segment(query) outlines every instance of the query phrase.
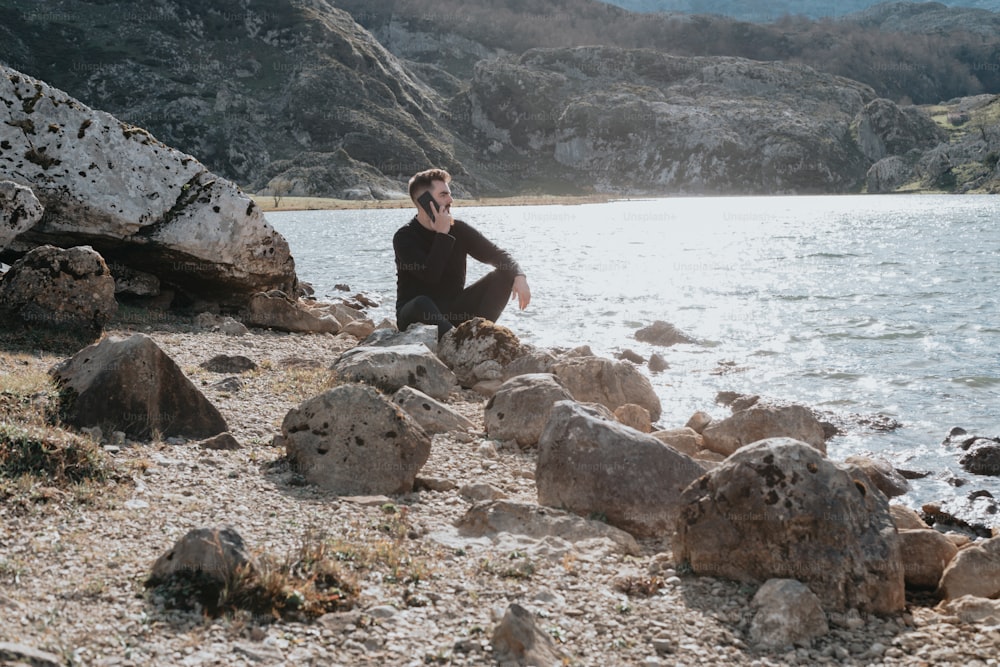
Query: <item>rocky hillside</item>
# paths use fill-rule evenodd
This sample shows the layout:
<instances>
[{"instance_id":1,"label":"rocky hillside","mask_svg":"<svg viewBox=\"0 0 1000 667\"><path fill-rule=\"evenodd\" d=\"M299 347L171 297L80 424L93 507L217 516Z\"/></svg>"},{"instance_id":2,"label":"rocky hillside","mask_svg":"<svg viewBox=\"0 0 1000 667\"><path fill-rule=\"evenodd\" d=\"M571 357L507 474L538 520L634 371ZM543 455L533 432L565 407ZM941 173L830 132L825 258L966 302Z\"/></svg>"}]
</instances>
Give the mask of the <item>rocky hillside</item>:
<instances>
[{"instance_id":1,"label":"rocky hillside","mask_svg":"<svg viewBox=\"0 0 1000 667\"><path fill-rule=\"evenodd\" d=\"M431 88L413 76L346 13L324 1L286 0L264 4L242 0L155 0L138 9L133 3L66 1L51 11L40 11L35 1L6 2L0 12L0 58L15 68L63 89L89 105L110 112L122 120L149 129L159 140L197 156L214 170L257 191L279 174L293 181L293 194L321 193L345 197L386 197L400 192L399 175L412 173L413 165L440 164L462 172L455 155L457 140L435 120L441 101Z\"/></svg>"},{"instance_id":2,"label":"rocky hillside","mask_svg":"<svg viewBox=\"0 0 1000 667\"><path fill-rule=\"evenodd\" d=\"M950 7L938 2L915 3L909 2L888 2L879 4L845 17L850 21L866 27L875 27L886 32L899 32L928 35L946 32L961 31L989 36L995 36L1000 30L1000 16L996 2L982 3L974 8L974 2L962 2L960 7Z\"/></svg>"},{"instance_id":3,"label":"rocky hillside","mask_svg":"<svg viewBox=\"0 0 1000 667\"><path fill-rule=\"evenodd\" d=\"M488 155L497 165L518 164L524 188L536 181L544 190L574 184L591 184L600 190L625 193L696 192L787 193L856 191L869 165L849 130L854 117L876 96L870 88L803 67L725 58L681 58L647 50L582 47L573 49L532 50L520 56L479 63L468 91L458 100L469 122L463 130L479 145L488 145Z\"/></svg>"},{"instance_id":4,"label":"rocky hillside","mask_svg":"<svg viewBox=\"0 0 1000 667\"><path fill-rule=\"evenodd\" d=\"M208 168L256 192L366 199L401 198L408 176L432 164L451 170L459 195L605 192L665 194L681 192L848 192L863 189L872 160L852 129L862 108L877 97L904 99L908 90L927 103L982 91L999 73L972 70L937 37L921 43L929 64L912 60L913 41L898 36L878 48L876 66L857 58L881 33L874 27L864 34L865 48L844 49L852 33L841 25L824 37L805 24L790 28L780 54L772 33L721 18L682 22L634 15L596 0L565 0L558 7L519 8L508 2L438 0L434 3L279 0L264 5L251 0L156 0L140 13L127 2L66 0L47 12L28 0L10 0L0 11L0 62L45 81L201 160ZM966 55L986 62L992 38L983 37ZM874 83L851 81L842 72L869 72ZM826 50L804 57L804 44L825 44ZM983 159L995 149L988 135ZM735 52L715 57L727 43Z\"/></svg>"},{"instance_id":5,"label":"rocky hillside","mask_svg":"<svg viewBox=\"0 0 1000 667\"><path fill-rule=\"evenodd\" d=\"M772 21L786 15L802 15L812 18L837 17L873 8L880 8L887 5L907 5L996 9L995 1L991 0L946 0L942 2L880 2L876 0L840 0L833 2L826 0L757 0L750 2L735 0L606 0L611 4L636 12L677 12L693 14L719 14L745 21L760 22Z\"/></svg>"}]
</instances>

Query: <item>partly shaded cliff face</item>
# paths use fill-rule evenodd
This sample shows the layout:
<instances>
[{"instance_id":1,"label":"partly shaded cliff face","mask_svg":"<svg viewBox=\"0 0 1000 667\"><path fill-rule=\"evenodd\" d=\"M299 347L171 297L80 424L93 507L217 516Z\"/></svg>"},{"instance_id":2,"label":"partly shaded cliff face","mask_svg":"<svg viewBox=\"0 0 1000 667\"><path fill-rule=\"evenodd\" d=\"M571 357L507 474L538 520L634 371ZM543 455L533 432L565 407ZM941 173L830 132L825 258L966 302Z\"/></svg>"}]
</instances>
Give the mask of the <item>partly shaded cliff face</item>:
<instances>
[{"instance_id":1,"label":"partly shaded cliff face","mask_svg":"<svg viewBox=\"0 0 1000 667\"><path fill-rule=\"evenodd\" d=\"M718 14L752 22L770 22L787 15L807 16L812 18L839 17L867 10L883 11L887 8L894 12L900 12L892 6L926 6L931 9L949 7L995 9L994 0L944 0L940 2L887 2L883 0L839 0L835 3L828 0L757 0L751 3L744 0L605 0L609 3L636 12L679 12L695 14ZM915 11L907 7L902 11L911 12Z\"/></svg>"},{"instance_id":2,"label":"partly shaded cliff face","mask_svg":"<svg viewBox=\"0 0 1000 667\"><path fill-rule=\"evenodd\" d=\"M162 141L194 155L220 173L254 189L263 188L272 177L293 167L287 160L308 156L285 175L293 179L294 194L322 193L343 196L387 195L400 190L398 175L410 175L413 164L437 164L461 170L453 156L454 139L434 119L439 103L434 91L411 76L408 71L346 13L321 0L290 0L264 3L235 0L155 0L143 3L65 1L56 8L41 9L36 1L13 1L0 11L0 59L134 125L146 128Z\"/></svg>"},{"instance_id":3,"label":"partly shaded cliff face","mask_svg":"<svg viewBox=\"0 0 1000 667\"><path fill-rule=\"evenodd\" d=\"M850 124L875 94L868 87L803 67L730 58L682 58L647 50L584 47L572 49L532 50L520 56L479 63L468 91L462 97L470 143L488 148L482 163L521 164L524 168L510 180L509 187L530 187L533 180L546 189L591 185L603 191L642 193L670 192L761 193L847 192L859 189L870 164L851 135Z\"/></svg>"},{"instance_id":4,"label":"partly shaded cliff face","mask_svg":"<svg viewBox=\"0 0 1000 667\"><path fill-rule=\"evenodd\" d=\"M481 43L470 37L475 31L456 17L392 18L395 5L342 3L368 15L374 35L327 0L153 0L142 5L104 0L66 0L43 12L33 0L9 0L0 11L0 61L60 88L89 105L149 131L159 140L197 157L210 169L256 192L371 199L404 196L406 179L418 170L437 165L452 171L458 196L601 191L638 194L851 192L865 188L869 170L878 160L899 158L882 164L879 191L902 181L944 187L955 174L961 189L962 159L982 160L999 147L985 131L983 157L966 151L923 157L938 147L920 112L885 102L866 120L857 116L876 96L868 86L802 66L726 57L677 57L656 50L607 47L532 49L515 56L497 42Z\"/></svg>"}]
</instances>

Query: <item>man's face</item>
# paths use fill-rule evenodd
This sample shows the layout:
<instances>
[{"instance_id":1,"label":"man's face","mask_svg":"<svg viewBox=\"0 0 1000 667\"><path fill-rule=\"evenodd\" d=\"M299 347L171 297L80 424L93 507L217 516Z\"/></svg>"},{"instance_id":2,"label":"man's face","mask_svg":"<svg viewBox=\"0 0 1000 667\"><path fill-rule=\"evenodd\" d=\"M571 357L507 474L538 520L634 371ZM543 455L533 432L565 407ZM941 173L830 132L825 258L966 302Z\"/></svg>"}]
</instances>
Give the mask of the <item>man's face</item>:
<instances>
[{"instance_id":1,"label":"man's face","mask_svg":"<svg viewBox=\"0 0 1000 667\"><path fill-rule=\"evenodd\" d=\"M453 201L449 185L443 181L435 179L432 183L430 191L440 208L445 211L450 212L450 207Z\"/></svg>"}]
</instances>

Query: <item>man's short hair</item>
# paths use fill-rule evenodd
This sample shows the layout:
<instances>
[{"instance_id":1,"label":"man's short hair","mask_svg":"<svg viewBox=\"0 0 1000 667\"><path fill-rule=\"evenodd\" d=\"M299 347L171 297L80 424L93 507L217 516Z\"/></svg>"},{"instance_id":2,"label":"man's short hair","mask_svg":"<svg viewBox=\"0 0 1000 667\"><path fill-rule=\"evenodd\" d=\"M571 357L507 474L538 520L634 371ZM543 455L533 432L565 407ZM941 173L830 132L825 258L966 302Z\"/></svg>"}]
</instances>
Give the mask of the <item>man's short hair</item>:
<instances>
[{"instance_id":1,"label":"man's short hair","mask_svg":"<svg viewBox=\"0 0 1000 667\"><path fill-rule=\"evenodd\" d=\"M419 172L409 180L408 191L410 198L415 201L422 192L431 188L434 181L442 181L447 184L451 181L451 177L449 173L442 169L433 168Z\"/></svg>"}]
</instances>

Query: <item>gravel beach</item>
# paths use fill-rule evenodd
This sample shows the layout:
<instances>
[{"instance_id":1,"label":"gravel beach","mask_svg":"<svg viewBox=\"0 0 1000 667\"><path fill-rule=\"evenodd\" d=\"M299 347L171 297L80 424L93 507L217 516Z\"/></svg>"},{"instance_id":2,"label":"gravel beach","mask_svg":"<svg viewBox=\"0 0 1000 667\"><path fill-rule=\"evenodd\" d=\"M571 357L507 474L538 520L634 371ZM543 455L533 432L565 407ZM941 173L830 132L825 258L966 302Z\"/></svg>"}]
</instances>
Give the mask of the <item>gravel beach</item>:
<instances>
[{"instance_id":1,"label":"gravel beach","mask_svg":"<svg viewBox=\"0 0 1000 667\"><path fill-rule=\"evenodd\" d=\"M7 493L0 510L0 641L51 653L61 665L496 665L491 645L492 632L510 604L517 603L532 613L536 627L554 640L569 665L821 664L996 665L1000 628L965 624L936 608L932 598L909 598L906 613L891 618L831 617L829 633L808 645L767 651L753 647L748 635L756 586L691 575L676 566L667 541L642 541L634 554L601 539L578 541L508 534L474 537L460 534L453 525L480 499L536 503L534 451L485 438L482 397L470 391L455 391L447 402L476 425L474 431L433 436L430 458L419 474L418 490L401 497L340 498L301 483L272 442L287 411L332 385L327 366L357 341L349 336L287 334L256 330L239 337L182 325L141 326L221 411L241 448L229 451L208 450L193 442L172 440L104 447L120 478L96 490L31 488ZM236 528L252 552L283 558L320 536L382 554L356 570L360 590L355 608L300 622L239 613L211 618L197 611L166 610L143 586L154 560L190 529L225 525ZM63 356L21 351L3 357L17 367L0 369L10 375L45 372ZM218 354L248 356L258 368L241 374L215 374L200 365ZM0 648L0 664L50 664L28 659L15 648ZM129 335L135 329L120 326L106 335Z\"/></svg>"}]
</instances>

